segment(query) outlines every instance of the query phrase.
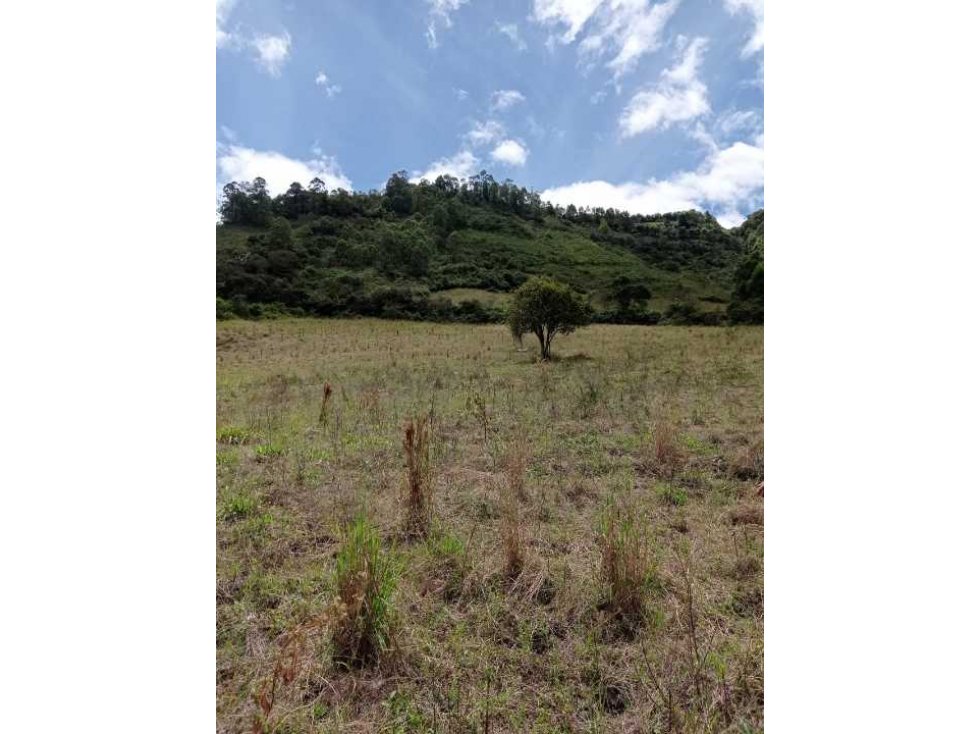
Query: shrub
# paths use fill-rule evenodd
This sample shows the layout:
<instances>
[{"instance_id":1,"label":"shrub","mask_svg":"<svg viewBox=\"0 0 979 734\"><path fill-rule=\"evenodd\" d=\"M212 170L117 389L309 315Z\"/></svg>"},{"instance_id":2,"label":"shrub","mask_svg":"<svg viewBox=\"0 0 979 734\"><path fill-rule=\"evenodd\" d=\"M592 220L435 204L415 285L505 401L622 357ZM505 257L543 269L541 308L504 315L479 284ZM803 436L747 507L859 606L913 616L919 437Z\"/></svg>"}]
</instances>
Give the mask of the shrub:
<instances>
[{"instance_id":1,"label":"shrub","mask_svg":"<svg viewBox=\"0 0 979 734\"><path fill-rule=\"evenodd\" d=\"M368 522L365 516L360 515L348 529L342 545L338 552L334 578L334 617L332 641L334 659L349 664L363 664L376 661L382 653L389 649L394 612L393 599L396 588L397 569L394 559L381 549L380 535Z\"/></svg>"},{"instance_id":2,"label":"shrub","mask_svg":"<svg viewBox=\"0 0 979 734\"><path fill-rule=\"evenodd\" d=\"M233 304L229 301L220 297L216 297L216 316L217 320L225 320L232 319L237 317Z\"/></svg>"}]
</instances>

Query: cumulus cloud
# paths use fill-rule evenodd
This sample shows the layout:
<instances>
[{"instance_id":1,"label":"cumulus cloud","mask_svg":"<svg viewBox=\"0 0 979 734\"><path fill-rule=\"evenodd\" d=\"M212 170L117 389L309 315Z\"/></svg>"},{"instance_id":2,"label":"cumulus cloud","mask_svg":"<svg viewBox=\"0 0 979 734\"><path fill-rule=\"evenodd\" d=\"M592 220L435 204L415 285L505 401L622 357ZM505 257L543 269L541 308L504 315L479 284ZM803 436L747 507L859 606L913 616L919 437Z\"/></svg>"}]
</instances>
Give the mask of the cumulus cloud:
<instances>
[{"instance_id":1,"label":"cumulus cloud","mask_svg":"<svg viewBox=\"0 0 979 734\"><path fill-rule=\"evenodd\" d=\"M754 25L751 37L742 49L741 56L745 59L764 49L764 0L724 0L725 8L730 14L747 13L753 18Z\"/></svg>"},{"instance_id":2,"label":"cumulus cloud","mask_svg":"<svg viewBox=\"0 0 979 734\"><path fill-rule=\"evenodd\" d=\"M324 71L320 70L317 74L313 82L318 86L323 87L323 89L328 98L332 98L337 94L342 91L342 86L332 83Z\"/></svg>"},{"instance_id":3,"label":"cumulus cloud","mask_svg":"<svg viewBox=\"0 0 979 734\"><path fill-rule=\"evenodd\" d=\"M266 180L269 192L273 196L286 191L293 182L299 182L305 186L314 178L319 177L330 190L337 188L352 190L352 183L343 173L335 159L324 156L305 161L294 159L275 151L260 151L240 145L219 143L217 162L218 177L220 186L232 181L250 181L259 176Z\"/></svg>"},{"instance_id":4,"label":"cumulus cloud","mask_svg":"<svg viewBox=\"0 0 979 734\"><path fill-rule=\"evenodd\" d=\"M634 213L649 214L715 207L724 213L718 220L726 226L734 226L744 219L742 212L749 212L761 205L764 182L764 152L762 146L739 142L712 153L696 171L679 172L667 179L659 180L653 178L643 183L614 184L600 180L578 182L565 186L548 189L541 193L542 198L563 205L614 207Z\"/></svg>"},{"instance_id":5,"label":"cumulus cloud","mask_svg":"<svg viewBox=\"0 0 979 734\"><path fill-rule=\"evenodd\" d=\"M515 23L505 24L497 22L496 25L498 31L502 34L509 38L516 48L521 51L526 50L527 45L521 36L518 28Z\"/></svg>"},{"instance_id":6,"label":"cumulus cloud","mask_svg":"<svg viewBox=\"0 0 979 734\"><path fill-rule=\"evenodd\" d=\"M417 183L423 179L433 182L439 175L446 175L458 178L468 178L476 173L479 160L471 151L462 150L453 156L435 161L424 171L420 172L416 171L410 179L412 183Z\"/></svg>"},{"instance_id":7,"label":"cumulus cloud","mask_svg":"<svg viewBox=\"0 0 979 734\"><path fill-rule=\"evenodd\" d=\"M452 27L451 15L469 0L425 0L429 7L428 22L426 33L426 37L429 47L433 49L438 47L437 30L439 26L447 29Z\"/></svg>"},{"instance_id":8,"label":"cumulus cloud","mask_svg":"<svg viewBox=\"0 0 979 734\"><path fill-rule=\"evenodd\" d=\"M495 110L504 110L518 103L525 101L524 95L516 90L496 90L491 97L491 108Z\"/></svg>"},{"instance_id":9,"label":"cumulus cloud","mask_svg":"<svg viewBox=\"0 0 979 734\"><path fill-rule=\"evenodd\" d=\"M503 125L497 121L493 120L489 120L484 122L476 122L465 137L473 146L485 145L493 142L503 137L506 131Z\"/></svg>"},{"instance_id":10,"label":"cumulus cloud","mask_svg":"<svg viewBox=\"0 0 979 734\"><path fill-rule=\"evenodd\" d=\"M541 25L565 30L560 36L551 36L549 42L553 44L555 39L565 44L573 43L587 26L588 32L580 42L578 50L583 57L595 59L608 58L606 66L611 69L616 80L633 70L641 57L660 48L664 28L677 9L680 0L669 0L659 3L648 0L534 0L531 18Z\"/></svg>"},{"instance_id":11,"label":"cumulus cloud","mask_svg":"<svg viewBox=\"0 0 979 734\"><path fill-rule=\"evenodd\" d=\"M496 161L513 166L523 166L525 163L529 154L528 150L518 141L511 139L507 139L498 144L491 153L491 157Z\"/></svg>"},{"instance_id":12,"label":"cumulus cloud","mask_svg":"<svg viewBox=\"0 0 979 734\"><path fill-rule=\"evenodd\" d=\"M680 60L676 65L663 71L655 87L643 90L634 95L620 117L619 122L622 136L628 138L650 130L668 127L674 123L694 119L710 111L706 88L697 75L706 46L706 38L695 38L687 44Z\"/></svg>"}]
</instances>

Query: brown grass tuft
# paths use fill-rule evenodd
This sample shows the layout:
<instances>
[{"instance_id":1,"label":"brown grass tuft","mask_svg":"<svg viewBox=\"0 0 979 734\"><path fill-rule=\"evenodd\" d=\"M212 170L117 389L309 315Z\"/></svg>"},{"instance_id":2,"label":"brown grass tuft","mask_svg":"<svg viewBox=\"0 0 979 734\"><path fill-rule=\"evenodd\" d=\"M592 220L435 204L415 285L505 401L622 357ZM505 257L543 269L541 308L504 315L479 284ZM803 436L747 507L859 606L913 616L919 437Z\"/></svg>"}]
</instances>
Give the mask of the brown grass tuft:
<instances>
[{"instance_id":1,"label":"brown grass tuft","mask_svg":"<svg viewBox=\"0 0 979 734\"><path fill-rule=\"evenodd\" d=\"M686 455L679 441L679 432L676 425L672 421L660 420L653 429L651 438L645 449L639 464L641 470L665 479L670 479L683 469L686 463Z\"/></svg>"},{"instance_id":2,"label":"brown grass tuft","mask_svg":"<svg viewBox=\"0 0 979 734\"><path fill-rule=\"evenodd\" d=\"M672 477L683 465L685 458L678 440L678 432L674 424L666 422L661 422L656 425L653 434L653 456L658 472L666 477Z\"/></svg>"},{"instance_id":3,"label":"brown grass tuft","mask_svg":"<svg viewBox=\"0 0 979 734\"><path fill-rule=\"evenodd\" d=\"M764 525L764 515L763 510L760 506L753 504L743 504L732 510L729 517L732 525Z\"/></svg>"},{"instance_id":4,"label":"brown grass tuft","mask_svg":"<svg viewBox=\"0 0 979 734\"><path fill-rule=\"evenodd\" d=\"M735 456L729 463L729 472L731 477L740 480L762 480L764 476L764 448L763 441L757 440L746 447Z\"/></svg>"},{"instance_id":5,"label":"brown grass tuft","mask_svg":"<svg viewBox=\"0 0 979 734\"><path fill-rule=\"evenodd\" d=\"M644 589L651 567L647 543L632 513L618 508L612 508L605 515L602 522L600 542L601 552L601 578L607 593L607 605L618 620L631 627L641 622L644 611Z\"/></svg>"}]
</instances>

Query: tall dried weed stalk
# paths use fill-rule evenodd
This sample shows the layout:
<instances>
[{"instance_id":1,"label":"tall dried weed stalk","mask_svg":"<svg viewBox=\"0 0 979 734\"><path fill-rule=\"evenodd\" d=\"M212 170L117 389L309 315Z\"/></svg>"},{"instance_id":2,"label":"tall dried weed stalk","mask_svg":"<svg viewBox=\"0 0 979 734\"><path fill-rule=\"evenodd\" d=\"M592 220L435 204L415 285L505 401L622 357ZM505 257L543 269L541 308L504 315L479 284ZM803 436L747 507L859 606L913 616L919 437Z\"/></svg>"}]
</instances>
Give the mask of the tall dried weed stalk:
<instances>
[{"instance_id":1,"label":"tall dried weed stalk","mask_svg":"<svg viewBox=\"0 0 979 734\"><path fill-rule=\"evenodd\" d=\"M324 382L323 389L323 393L320 412L318 421L321 426L325 426L328 419L328 407L333 390L329 382Z\"/></svg>"},{"instance_id":2,"label":"tall dried weed stalk","mask_svg":"<svg viewBox=\"0 0 979 734\"><path fill-rule=\"evenodd\" d=\"M408 420L404 427L403 447L405 455L406 469L406 525L409 532L413 534L423 536L427 535L431 524L433 508L432 483L430 457L428 416Z\"/></svg>"},{"instance_id":3,"label":"tall dried weed stalk","mask_svg":"<svg viewBox=\"0 0 979 734\"><path fill-rule=\"evenodd\" d=\"M529 442L525 439L517 439L510 444L504 459L504 465L505 479L512 494L522 502L527 501L528 497L526 485L526 473L530 462L531 452Z\"/></svg>"},{"instance_id":4,"label":"tall dried weed stalk","mask_svg":"<svg viewBox=\"0 0 979 734\"><path fill-rule=\"evenodd\" d=\"M504 570L507 576L511 578L517 577L523 569L526 561L526 542L525 531L522 520L522 506L514 483L509 481L509 475L507 480L499 483L500 493L500 524L501 542L504 553Z\"/></svg>"}]
</instances>

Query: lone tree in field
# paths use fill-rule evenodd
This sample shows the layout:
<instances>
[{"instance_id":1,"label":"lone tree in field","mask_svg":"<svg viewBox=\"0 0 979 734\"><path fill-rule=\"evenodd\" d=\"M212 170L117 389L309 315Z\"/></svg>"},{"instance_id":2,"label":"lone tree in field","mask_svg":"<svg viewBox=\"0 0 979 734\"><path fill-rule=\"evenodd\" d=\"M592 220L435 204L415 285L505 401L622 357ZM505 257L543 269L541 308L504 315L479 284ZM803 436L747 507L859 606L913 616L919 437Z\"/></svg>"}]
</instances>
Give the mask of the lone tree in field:
<instances>
[{"instance_id":1,"label":"lone tree in field","mask_svg":"<svg viewBox=\"0 0 979 734\"><path fill-rule=\"evenodd\" d=\"M515 292L508 314L508 321L512 334L518 339L527 333L534 333L539 340L541 360L548 360L551 355L551 343L555 335L562 333L572 333L577 327L588 325L591 315L590 305L566 285L547 278L536 277L528 280Z\"/></svg>"}]
</instances>

